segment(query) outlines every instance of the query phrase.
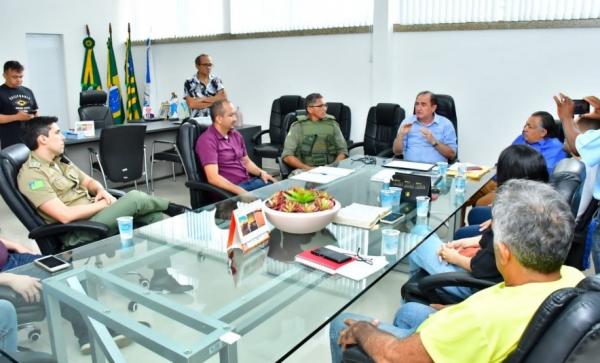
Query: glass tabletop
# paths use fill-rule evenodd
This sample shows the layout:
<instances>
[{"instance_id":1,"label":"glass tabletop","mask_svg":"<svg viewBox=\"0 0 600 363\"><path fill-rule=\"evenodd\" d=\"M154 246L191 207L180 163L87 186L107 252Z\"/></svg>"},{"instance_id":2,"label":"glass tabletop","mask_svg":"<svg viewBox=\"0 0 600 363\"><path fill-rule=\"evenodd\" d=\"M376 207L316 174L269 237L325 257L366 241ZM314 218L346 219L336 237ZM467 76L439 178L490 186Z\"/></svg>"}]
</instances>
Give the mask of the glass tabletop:
<instances>
[{"instance_id":1,"label":"glass tabletop","mask_svg":"<svg viewBox=\"0 0 600 363\"><path fill-rule=\"evenodd\" d=\"M272 229L268 244L244 254L238 249L226 251L231 212L240 203L269 198L274 192L295 186L312 187L325 190L344 206L355 203L379 206L378 195L384 183L370 180L380 170L383 159L378 159L375 166L347 159L338 166L355 170L349 175L323 185L290 179L270 185L250 193L136 229L132 241L122 242L118 235L64 253L63 257L73 262L74 269L43 280L45 299L71 300L75 308L118 330L122 328L139 343L169 361L175 359L164 351L166 346L185 357L205 359L218 356L221 361L274 361L287 356L377 282L426 238L452 217L470 196L476 192L494 175L491 171L478 180L468 180L465 193L456 194L452 189L453 178L433 178L440 193L431 203L429 216L417 218L414 205L403 203L406 219L390 225L378 224L372 230L330 223L322 231L306 234L293 234ZM390 228L401 232L397 252L384 256L389 262L384 268L364 279L358 281L312 269L294 261L295 256L305 250L320 246L333 245L363 254L383 256L382 243L382 230ZM147 291L146 286L155 269L166 267L180 283L193 285L194 289L186 294L161 294ZM71 286L75 277L87 289L87 297ZM26 265L22 272L47 277L42 270ZM125 358L135 360L136 352L128 348L121 351ZM151 328L136 326L138 320L149 321Z\"/></svg>"}]
</instances>

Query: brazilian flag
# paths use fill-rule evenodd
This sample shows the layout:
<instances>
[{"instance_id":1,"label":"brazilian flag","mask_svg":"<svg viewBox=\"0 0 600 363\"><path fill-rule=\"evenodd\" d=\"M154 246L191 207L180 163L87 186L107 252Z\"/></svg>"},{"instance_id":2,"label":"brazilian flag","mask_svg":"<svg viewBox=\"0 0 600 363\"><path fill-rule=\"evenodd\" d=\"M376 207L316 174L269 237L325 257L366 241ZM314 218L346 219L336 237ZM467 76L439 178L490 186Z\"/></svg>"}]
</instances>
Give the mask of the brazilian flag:
<instances>
[{"instance_id":1,"label":"brazilian flag","mask_svg":"<svg viewBox=\"0 0 600 363\"><path fill-rule=\"evenodd\" d=\"M107 59L107 82L109 105L112 114L113 120L115 124L123 124L125 119L125 113L121 94L120 82L112 41L112 29L109 23L109 37L107 41L108 54Z\"/></svg>"},{"instance_id":2,"label":"brazilian flag","mask_svg":"<svg viewBox=\"0 0 600 363\"><path fill-rule=\"evenodd\" d=\"M88 31L88 35L83 41L83 45L85 49L84 59L81 80L82 91L91 90L102 90L101 80L99 74L95 57L93 49L96 42L90 37Z\"/></svg>"},{"instance_id":3,"label":"brazilian flag","mask_svg":"<svg viewBox=\"0 0 600 363\"><path fill-rule=\"evenodd\" d=\"M126 46L125 71L125 82L127 90L127 121L136 121L142 119L142 111L139 98L135 76L131 50L131 44L130 27L128 23L128 36Z\"/></svg>"}]
</instances>

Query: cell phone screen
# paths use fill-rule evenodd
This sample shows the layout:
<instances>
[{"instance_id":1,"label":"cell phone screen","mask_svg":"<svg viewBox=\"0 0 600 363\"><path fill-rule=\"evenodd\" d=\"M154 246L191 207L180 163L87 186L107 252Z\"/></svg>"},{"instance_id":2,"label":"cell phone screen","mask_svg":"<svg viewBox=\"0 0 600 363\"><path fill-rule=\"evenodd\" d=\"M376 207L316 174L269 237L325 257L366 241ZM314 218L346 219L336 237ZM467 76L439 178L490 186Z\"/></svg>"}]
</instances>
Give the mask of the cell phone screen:
<instances>
[{"instance_id":1,"label":"cell phone screen","mask_svg":"<svg viewBox=\"0 0 600 363\"><path fill-rule=\"evenodd\" d=\"M579 115L585 114L590 112L590 104L586 101L582 99L580 100L573 100L574 104L574 114Z\"/></svg>"},{"instance_id":2,"label":"cell phone screen","mask_svg":"<svg viewBox=\"0 0 600 363\"><path fill-rule=\"evenodd\" d=\"M391 213L382 218L382 222L387 223L394 223L399 220L405 216L403 213Z\"/></svg>"},{"instance_id":3,"label":"cell phone screen","mask_svg":"<svg viewBox=\"0 0 600 363\"><path fill-rule=\"evenodd\" d=\"M37 262L46 266L50 268L52 268L66 264L66 262L57 258L53 256L49 256L37 260Z\"/></svg>"}]
</instances>

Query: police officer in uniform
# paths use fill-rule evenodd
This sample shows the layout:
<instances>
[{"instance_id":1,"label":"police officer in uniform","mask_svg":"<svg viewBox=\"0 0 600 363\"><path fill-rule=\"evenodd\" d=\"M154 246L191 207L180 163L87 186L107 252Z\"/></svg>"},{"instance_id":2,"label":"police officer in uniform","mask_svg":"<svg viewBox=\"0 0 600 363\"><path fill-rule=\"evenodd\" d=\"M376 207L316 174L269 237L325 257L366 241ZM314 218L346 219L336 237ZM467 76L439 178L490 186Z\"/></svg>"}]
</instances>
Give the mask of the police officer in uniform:
<instances>
[{"instance_id":1,"label":"police officer in uniform","mask_svg":"<svg viewBox=\"0 0 600 363\"><path fill-rule=\"evenodd\" d=\"M347 145L337 122L333 116L326 114L327 105L322 95L317 93L312 93L306 97L306 106L307 116L302 115L291 125L290 130L285 140L282 155L282 160L291 167L295 169L308 170L314 167L330 164L336 161L345 159L348 155Z\"/></svg>"},{"instance_id":2,"label":"police officer in uniform","mask_svg":"<svg viewBox=\"0 0 600 363\"><path fill-rule=\"evenodd\" d=\"M103 188L101 184L84 173L75 165L63 156L64 150L64 138L58 126L56 117L36 117L26 124L24 135L25 144L31 151L28 159L22 166L17 176L18 188L48 223L67 223L77 220L89 220L103 223L109 227L109 234L118 234L117 218L123 216L132 216L137 223L148 224L161 220L164 213L172 215L183 211L181 206L172 205L168 200L148 195L138 191L131 191L117 200ZM167 272L168 263L161 265L150 266L156 271L149 287L172 292L183 292L192 289L190 285L179 285ZM68 232L62 239L64 249L71 249L84 242L93 240L95 236L83 231Z\"/></svg>"}]
</instances>

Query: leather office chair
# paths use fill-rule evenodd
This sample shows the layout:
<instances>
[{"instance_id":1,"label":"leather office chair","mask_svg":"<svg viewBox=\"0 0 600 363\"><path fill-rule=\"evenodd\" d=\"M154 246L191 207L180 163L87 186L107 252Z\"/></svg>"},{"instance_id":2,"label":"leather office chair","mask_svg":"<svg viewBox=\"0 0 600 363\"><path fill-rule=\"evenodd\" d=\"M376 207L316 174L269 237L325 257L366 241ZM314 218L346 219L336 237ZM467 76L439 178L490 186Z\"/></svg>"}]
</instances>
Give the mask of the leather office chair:
<instances>
[{"instance_id":1,"label":"leather office chair","mask_svg":"<svg viewBox=\"0 0 600 363\"><path fill-rule=\"evenodd\" d=\"M283 127L283 122L284 118L288 113L305 108L305 98L295 95L285 95L273 101L272 105L269 125L269 129L261 131L253 136L254 150L255 155L261 158L271 158L276 159L281 153L286 134ZM270 142L262 144L261 139L262 135L269 133Z\"/></svg>"},{"instance_id":2,"label":"leather office chair","mask_svg":"<svg viewBox=\"0 0 600 363\"><path fill-rule=\"evenodd\" d=\"M533 363L542 362L553 363L565 362L578 363L597 362L600 351L600 276L590 276L581 281L575 288L568 288L557 290L545 299L532 318L520 339L518 346L506 359L504 363ZM346 363L362 363L373 362L360 347L352 347L343 354L342 361Z\"/></svg>"},{"instance_id":3,"label":"leather office chair","mask_svg":"<svg viewBox=\"0 0 600 363\"><path fill-rule=\"evenodd\" d=\"M414 275L402 286L401 291L404 300L426 303L452 304L464 300L446 292L442 287L457 286L468 287L479 290L493 285L497 282L474 278L469 272L454 272L431 275L421 269L420 273ZM585 176L585 168L582 162L576 159L563 159L558 163L550 177L549 183L562 195L576 213L579 205L580 192ZM583 253L585 245L585 234L579 240L575 237L566 260L564 264L583 270Z\"/></svg>"},{"instance_id":4,"label":"leather office chair","mask_svg":"<svg viewBox=\"0 0 600 363\"><path fill-rule=\"evenodd\" d=\"M177 146L181 152L182 160L187 177L186 185L190 192L190 204L193 210L233 196L233 194L219 188L215 187L208 183L204 170L197 158L194 150L197 139L202 132L206 130L207 126L199 125L194 119L189 119L180 126L177 138Z\"/></svg>"},{"instance_id":5,"label":"leather office chair","mask_svg":"<svg viewBox=\"0 0 600 363\"><path fill-rule=\"evenodd\" d=\"M327 114L334 116L339 125L344 138L349 146L351 145L350 135L351 131L351 109L343 103L337 102L327 102L328 107L327 110Z\"/></svg>"},{"instance_id":6,"label":"leather office chair","mask_svg":"<svg viewBox=\"0 0 600 363\"><path fill-rule=\"evenodd\" d=\"M137 180L144 176L148 193L150 193L146 164L146 151L144 143L146 132L146 125L123 125L121 126L113 126L102 129L100 136L99 147L99 152L92 148L88 148L90 154L89 158L90 166L90 175L93 176L93 169L100 170L103 180L105 188L108 188L107 184L107 180L120 183L129 182L133 181L137 190ZM94 156L96 161L92 160Z\"/></svg>"},{"instance_id":7,"label":"leather office chair","mask_svg":"<svg viewBox=\"0 0 600 363\"><path fill-rule=\"evenodd\" d=\"M59 223L47 224L21 193L17 186L17 175L23 163L27 160L29 153L29 149L23 144L15 144L0 151L0 193L8 206L13 213L29 231L28 237L36 240L42 254L55 254L61 251L62 243L59 238L65 233L77 230L93 232L97 234L99 239L107 237L108 233L108 226L97 222L81 220L63 224ZM114 196L119 191L109 190Z\"/></svg>"},{"instance_id":8,"label":"leather office chair","mask_svg":"<svg viewBox=\"0 0 600 363\"><path fill-rule=\"evenodd\" d=\"M89 90L80 92L80 107L78 108L78 112L80 120L93 120L96 129L101 129L113 124L113 119L109 107L106 105L107 95L105 91Z\"/></svg>"},{"instance_id":9,"label":"leather office chair","mask_svg":"<svg viewBox=\"0 0 600 363\"><path fill-rule=\"evenodd\" d=\"M349 146L349 150L359 147L363 147L364 155L383 156L393 156L392 148L394 140L397 134L400 123L405 117L405 110L397 104L385 103L380 103L375 106L371 107L368 113L365 129L364 138L362 142L355 143Z\"/></svg>"}]
</instances>

